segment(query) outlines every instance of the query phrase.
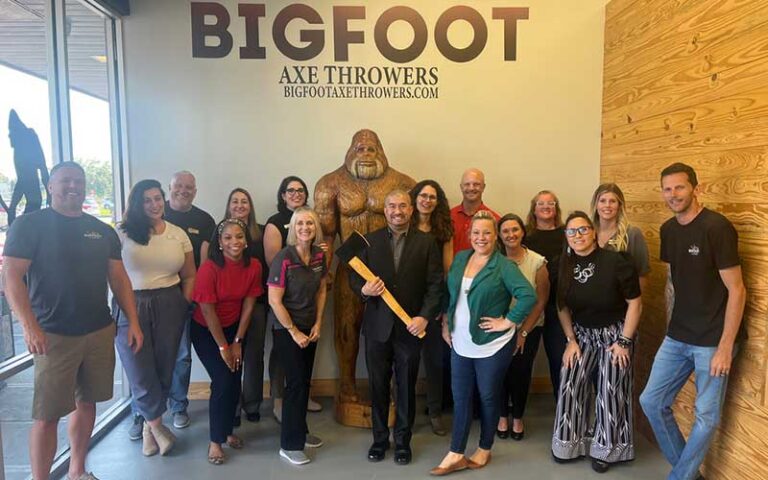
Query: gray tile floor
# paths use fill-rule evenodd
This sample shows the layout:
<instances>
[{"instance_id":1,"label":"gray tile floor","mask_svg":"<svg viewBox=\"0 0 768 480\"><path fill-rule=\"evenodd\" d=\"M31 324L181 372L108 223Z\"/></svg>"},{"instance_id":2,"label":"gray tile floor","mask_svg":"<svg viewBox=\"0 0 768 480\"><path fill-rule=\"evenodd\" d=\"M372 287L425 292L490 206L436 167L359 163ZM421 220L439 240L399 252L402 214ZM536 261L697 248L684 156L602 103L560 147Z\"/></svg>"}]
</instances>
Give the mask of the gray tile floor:
<instances>
[{"instance_id":1,"label":"gray tile floor","mask_svg":"<svg viewBox=\"0 0 768 480\"><path fill-rule=\"evenodd\" d=\"M417 415L413 441L414 460L408 467L394 464L390 451L385 461L374 465L366 460L366 453L371 441L370 431L340 426L333 420L332 399L322 399L325 408L322 413L309 413L310 429L324 439L326 445L309 453L313 463L300 467L294 467L279 458L279 426L272 418L268 406L264 406L262 422L254 424L245 422L239 433L247 444L242 451L227 450L227 463L221 466L210 466L206 460L208 437L206 402L192 402L190 412L194 421L188 429L176 431L179 441L175 449L166 457L142 457L140 442L130 442L127 437L130 419L126 419L92 449L87 467L103 480L168 479L248 478L260 480L277 479L347 480L370 479L380 480L391 479L427 478L429 469L436 465L448 450L449 437L436 437L431 433L426 415ZM657 449L641 436L636 439L637 457L635 461L612 468L607 476L592 472L588 460L563 465L554 463L550 457L553 399L548 395L533 395L530 400L527 415L526 436L523 441L497 440L494 446L492 463L483 470L456 473L453 477L471 477L475 480L509 478L517 480L582 479L664 479L668 472L667 464ZM469 454L477 444L478 426L476 421L467 449Z\"/></svg>"}]
</instances>

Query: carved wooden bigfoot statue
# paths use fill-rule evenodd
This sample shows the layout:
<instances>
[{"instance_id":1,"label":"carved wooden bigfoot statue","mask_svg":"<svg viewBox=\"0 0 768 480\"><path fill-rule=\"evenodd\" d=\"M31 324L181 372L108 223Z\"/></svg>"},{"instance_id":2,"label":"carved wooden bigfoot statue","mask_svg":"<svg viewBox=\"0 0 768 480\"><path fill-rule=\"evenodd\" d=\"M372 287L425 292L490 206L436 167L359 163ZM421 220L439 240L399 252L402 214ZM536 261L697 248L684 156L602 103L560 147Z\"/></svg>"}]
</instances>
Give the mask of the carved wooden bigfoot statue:
<instances>
[{"instance_id":1,"label":"carved wooden bigfoot statue","mask_svg":"<svg viewBox=\"0 0 768 480\"><path fill-rule=\"evenodd\" d=\"M344 242L355 229L364 235L385 226L386 222L383 212L385 195L395 189L410 190L415 184L414 180L390 167L382 146L376 133L370 130L361 130L354 135L343 166L322 177L315 186L315 208L319 216L327 244L332 246L337 233ZM339 264L334 283L335 344L340 366L340 400L356 402L355 367L358 353L362 306L359 296L350 289L348 277L350 269L345 265Z\"/></svg>"}]
</instances>

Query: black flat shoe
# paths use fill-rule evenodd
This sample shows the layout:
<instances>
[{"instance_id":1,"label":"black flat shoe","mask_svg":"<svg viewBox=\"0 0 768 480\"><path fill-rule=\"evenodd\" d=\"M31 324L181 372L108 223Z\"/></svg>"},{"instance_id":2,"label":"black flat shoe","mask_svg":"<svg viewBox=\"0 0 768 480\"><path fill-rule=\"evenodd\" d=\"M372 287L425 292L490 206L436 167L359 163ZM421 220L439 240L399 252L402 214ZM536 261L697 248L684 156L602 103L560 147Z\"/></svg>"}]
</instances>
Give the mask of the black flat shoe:
<instances>
[{"instance_id":1,"label":"black flat shoe","mask_svg":"<svg viewBox=\"0 0 768 480\"><path fill-rule=\"evenodd\" d=\"M509 430L501 430L497 429L496 432L497 437L500 439L505 439L509 438L510 434Z\"/></svg>"},{"instance_id":2,"label":"black flat shoe","mask_svg":"<svg viewBox=\"0 0 768 480\"><path fill-rule=\"evenodd\" d=\"M610 464L604 461L592 458L592 468L595 472L600 473L604 473L608 471L610 467Z\"/></svg>"},{"instance_id":3,"label":"black flat shoe","mask_svg":"<svg viewBox=\"0 0 768 480\"><path fill-rule=\"evenodd\" d=\"M250 422L255 423L259 422L261 418L260 413L261 412L255 411L257 412L250 413L246 413L246 419Z\"/></svg>"},{"instance_id":4,"label":"black flat shoe","mask_svg":"<svg viewBox=\"0 0 768 480\"><path fill-rule=\"evenodd\" d=\"M396 464L401 465L407 465L411 462L412 458L412 452L410 446L396 446L394 453L394 460Z\"/></svg>"},{"instance_id":5,"label":"black flat shoe","mask_svg":"<svg viewBox=\"0 0 768 480\"><path fill-rule=\"evenodd\" d=\"M389 448L389 442L383 443L374 442L369 449L367 457L370 462L378 462L382 461L385 457L385 453Z\"/></svg>"},{"instance_id":6,"label":"black flat shoe","mask_svg":"<svg viewBox=\"0 0 768 480\"><path fill-rule=\"evenodd\" d=\"M510 433L510 437L511 439L516 441L520 441L524 438L525 432L525 431L518 432L512 431Z\"/></svg>"}]
</instances>

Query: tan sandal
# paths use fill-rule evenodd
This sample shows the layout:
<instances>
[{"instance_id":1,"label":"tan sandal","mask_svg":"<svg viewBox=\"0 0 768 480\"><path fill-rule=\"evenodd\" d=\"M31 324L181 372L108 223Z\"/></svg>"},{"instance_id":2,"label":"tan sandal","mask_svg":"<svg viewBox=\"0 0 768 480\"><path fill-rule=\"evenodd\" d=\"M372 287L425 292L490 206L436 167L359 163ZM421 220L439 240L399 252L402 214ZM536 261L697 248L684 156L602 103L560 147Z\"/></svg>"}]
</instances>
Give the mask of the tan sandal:
<instances>
[{"instance_id":1,"label":"tan sandal","mask_svg":"<svg viewBox=\"0 0 768 480\"><path fill-rule=\"evenodd\" d=\"M224 454L217 455L211 454L210 450L210 446L209 445L208 454L208 462L213 465L221 465L225 463L225 458L226 458Z\"/></svg>"},{"instance_id":2,"label":"tan sandal","mask_svg":"<svg viewBox=\"0 0 768 480\"><path fill-rule=\"evenodd\" d=\"M226 443L230 448L237 449L241 449L244 447L244 443L242 439L238 437L233 435L233 436L228 437Z\"/></svg>"}]
</instances>

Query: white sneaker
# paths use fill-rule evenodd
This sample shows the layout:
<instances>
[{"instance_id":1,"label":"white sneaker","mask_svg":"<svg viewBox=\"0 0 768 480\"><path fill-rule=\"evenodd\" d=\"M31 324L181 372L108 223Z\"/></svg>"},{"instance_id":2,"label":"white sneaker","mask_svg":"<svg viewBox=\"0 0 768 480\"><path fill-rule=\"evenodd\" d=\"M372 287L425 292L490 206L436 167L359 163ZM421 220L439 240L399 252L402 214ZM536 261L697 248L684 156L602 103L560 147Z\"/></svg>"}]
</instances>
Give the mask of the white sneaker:
<instances>
[{"instance_id":1,"label":"white sneaker","mask_svg":"<svg viewBox=\"0 0 768 480\"><path fill-rule=\"evenodd\" d=\"M308 399L307 410L310 412L321 412L323 408L321 404L311 398Z\"/></svg>"},{"instance_id":2,"label":"white sneaker","mask_svg":"<svg viewBox=\"0 0 768 480\"><path fill-rule=\"evenodd\" d=\"M306 464L310 462L310 460L303 451L299 450L295 450L287 451L283 449L280 449L279 453L281 457L285 459L289 462L294 465L302 465Z\"/></svg>"}]
</instances>

